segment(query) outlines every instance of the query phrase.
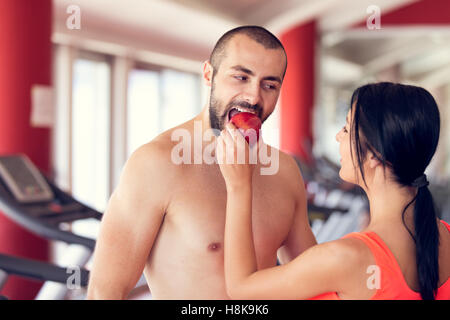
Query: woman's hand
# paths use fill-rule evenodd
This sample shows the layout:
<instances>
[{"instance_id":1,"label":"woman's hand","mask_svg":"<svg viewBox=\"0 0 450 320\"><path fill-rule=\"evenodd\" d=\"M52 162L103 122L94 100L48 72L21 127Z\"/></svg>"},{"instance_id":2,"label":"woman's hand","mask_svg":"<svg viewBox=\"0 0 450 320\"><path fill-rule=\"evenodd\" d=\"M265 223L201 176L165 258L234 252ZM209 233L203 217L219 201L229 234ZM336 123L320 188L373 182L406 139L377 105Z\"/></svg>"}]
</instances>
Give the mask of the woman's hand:
<instances>
[{"instance_id":1,"label":"woman's hand","mask_svg":"<svg viewBox=\"0 0 450 320\"><path fill-rule=\"evenodd\" d=\"M251 184L253 173L257 160L257 143L251 148L244 137L232 123L227 123L225 128L221 133L217 140L216 153L217 159L228 190L242 187Z\"/></svg>"}]
</instances>

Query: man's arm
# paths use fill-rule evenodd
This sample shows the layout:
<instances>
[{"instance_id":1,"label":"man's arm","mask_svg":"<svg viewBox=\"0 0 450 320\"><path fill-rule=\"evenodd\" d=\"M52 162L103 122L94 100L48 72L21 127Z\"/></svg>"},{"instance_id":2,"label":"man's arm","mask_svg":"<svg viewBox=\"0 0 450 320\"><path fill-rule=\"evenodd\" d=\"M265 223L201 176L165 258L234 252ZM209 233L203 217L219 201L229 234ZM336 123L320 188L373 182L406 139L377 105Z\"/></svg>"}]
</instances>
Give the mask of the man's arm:
<instances>
[{"instance_id":1,"label":"man's arm","mask_svg":"<svg viewBox=\"0 0 450 320\"><path fill-rule=\"evenodd\" d=\"M164 165L167 166L167 161L163 156L162 148L156 143L150 143L138 149L130 158L125 165L118 185L110 198L107 209L102 219L99 237L97 241L94 253L93 267L91 271L88 289L88 299L126 299L129 293L134 287L141 276L149 254L162 222L167 204L167 189L163 184Z\"/></svg>"},{"instance_id":2,"label":"man's arm","mask_svg":"<svg viewBox=\"0 0 450 320\"><path fill-rule=\"evenodd\" d=\"M299 169L295 161L291 156L287 156L288 158L287 165L289 174L287 178L294 182L294 187L296 198L296 203L293 222L289 234L278 251L278 259L281 264L285 264L294 259L303 252L309 248L317 244L317 242L311 229L308 218L307 207L307 201L306 192L303 179Z\"/></svg>"}]
</instances>

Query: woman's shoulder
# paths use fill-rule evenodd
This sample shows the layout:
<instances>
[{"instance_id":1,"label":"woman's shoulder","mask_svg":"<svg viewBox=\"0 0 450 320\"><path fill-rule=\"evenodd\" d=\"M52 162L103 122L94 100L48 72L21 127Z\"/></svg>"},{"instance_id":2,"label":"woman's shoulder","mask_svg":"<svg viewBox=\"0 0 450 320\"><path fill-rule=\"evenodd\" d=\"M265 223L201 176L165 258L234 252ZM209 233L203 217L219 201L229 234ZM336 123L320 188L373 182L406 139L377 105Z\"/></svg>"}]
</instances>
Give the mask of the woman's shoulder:
<instances>
[{"instance_id":1,"label":"woman's shoulder","mask_svg":"<svg viewBox=\"0 0 450 320\"><path fill-rule=\"evenodd\" d=\"M365 243L356 238L350 237L340 239L322 243L310 248L309 250L314 251L314 255L323 257L324 263L335 268L339 273L340 275L345 277L346 273L351 278L354 274L355 271L360 269L366 271L367 266L375 263L372 253Z\"/></svg>"},{"instance_id":2,"label":"woman's shoulder","mask_svg":"<svg viewBox=\"0 0 450 320\"><path fill-rule=\"evenodd\" d=\"M328 242L323 244L324 251L330 252L330 259L334 260L335 269L337 270L336 285L338 289L337 292L340 298L347 299L368 299L373 296L374 291L367 287L367 282L373 271L372 266L376 265L375 259L370 249L363 240L362 242L360 237L355 237L351 236ZM362 235L364 238L364 234L356 233L353 235Z\"/></svg>"},{"instance_id":3,"label":"woman's shoulder","mask_svg":"<svg viewBox=\"0 0 450 320\"><path fill-rule=\"evenodd\" d=\"M361 240L361 236L364 237L364 234L360 233L352 233L343 238L336 240L324 243L322 245L334 253L335 256L339 257L339 259L345 259L348 263L359 264L365 262L371 258L371 252L369 247ZM359 237L356 236L359 235Z\"/></svg>"}]
</instances>

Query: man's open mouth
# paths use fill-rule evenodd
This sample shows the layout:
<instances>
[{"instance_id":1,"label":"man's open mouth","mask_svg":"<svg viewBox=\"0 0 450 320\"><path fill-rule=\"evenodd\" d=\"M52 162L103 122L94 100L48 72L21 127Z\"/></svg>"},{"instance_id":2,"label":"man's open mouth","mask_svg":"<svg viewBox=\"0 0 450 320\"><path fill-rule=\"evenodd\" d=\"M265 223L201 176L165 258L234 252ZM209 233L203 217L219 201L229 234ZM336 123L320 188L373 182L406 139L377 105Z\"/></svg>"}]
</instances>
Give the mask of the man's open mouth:
<instances>
[{"instance_id":1,"label":"man's open mouth","mask_svg":"<svg viewBox=\"0 0 450 320\"><path fill-rule=\"evenodd\" d=\"M242 112L248 112L254 114L259 117L259 115L256 110L249 109L240 107L233 107L235 108L231 108L228 113L228 121L235 115Z\"/></svg>"}]
</instances>

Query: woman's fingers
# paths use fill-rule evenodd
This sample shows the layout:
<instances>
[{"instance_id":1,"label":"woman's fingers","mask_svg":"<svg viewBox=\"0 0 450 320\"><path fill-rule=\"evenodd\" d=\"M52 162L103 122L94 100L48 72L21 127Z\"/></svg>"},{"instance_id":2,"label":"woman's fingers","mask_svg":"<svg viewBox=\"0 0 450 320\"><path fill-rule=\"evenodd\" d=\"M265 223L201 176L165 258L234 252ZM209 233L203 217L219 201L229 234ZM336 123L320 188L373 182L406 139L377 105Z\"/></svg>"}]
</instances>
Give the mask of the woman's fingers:
<instances>
[{"instance_id":1,"label":"woman's fingers","mask_svg":"<svg viewBox=\"0 0 450 320\"><path fill-rule=\"evenodd\" d=\"M223 130L220 135L218 137L216 141L216 156L219 164L223 164L224 163L225 147L223 132Z\"/></svg>"},{"instance_id":2,"label":"woman's fingers","mask_svg":"<svg viewBox=\"0 0 450 320\"><path fill-rule=\"evenodd\" d=\"M236 163L236 148L235 137L233 133L229 128L225 129L223 134L224 138L226 159L225 160L227 164L232 164Z\"/></svg>"},{"instance_id":3,"label":"woman's fingers","mask_svg":"<svg viewBox=\"0 0 450 320\"><path fill-rule=\"evenodd\" d=\"M216 153L219 164L232 164L236 163L236 150L234 137L230 131L226 129L222 130L220 135L217 139Z\"/></svg>"},{"instance_id":4,"label":"woman's fingers","mask_svg":"<svg viewBox=\"0 0 450 320\"><path fill-rule=\"evenodd\" d=\"M251 149L248 143L248 138L244 137L244 135L241 131L241 130L235 127L232 123L227 123L226 127L229 132L230 136L234 141L233 145L236 151L237 158L239 164L248 163L249 154Z\"/></svg>"},{"instance_id":5,"label":"woman's fingers","mask_svg":"<svg viewBox=\"0 0 450 320\"><path fill-rule=\"evenodd\" d=\"M245 138L237 128L232 124L228 123L222 131L220 135L217 139L217 157L220 164L247 164L251 163L255 165L257 148L250 148ZM250 157L252 160L250 161Z\"/></svg>"}]
</instances>

